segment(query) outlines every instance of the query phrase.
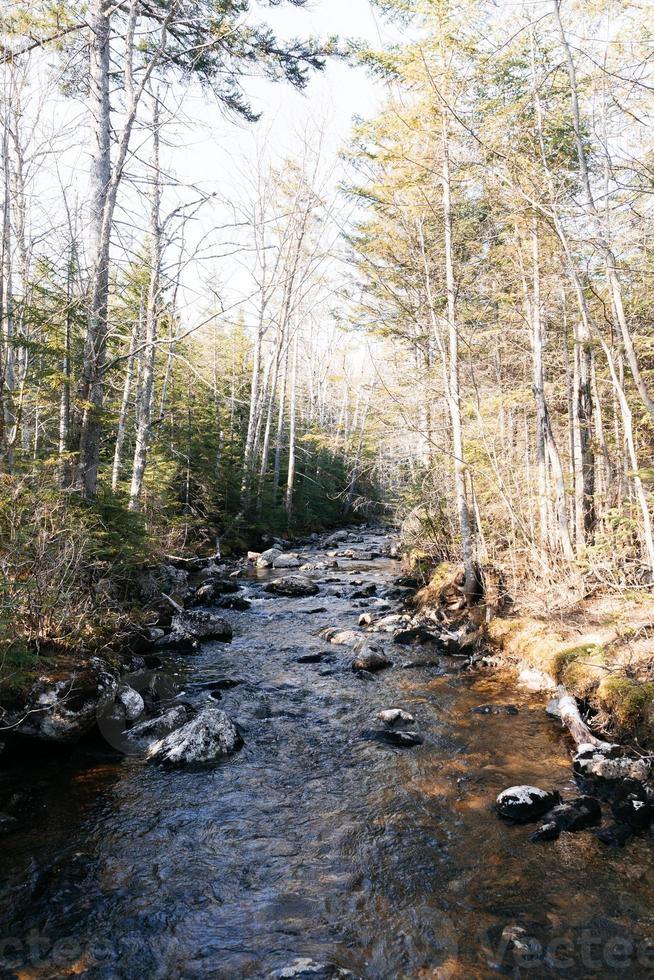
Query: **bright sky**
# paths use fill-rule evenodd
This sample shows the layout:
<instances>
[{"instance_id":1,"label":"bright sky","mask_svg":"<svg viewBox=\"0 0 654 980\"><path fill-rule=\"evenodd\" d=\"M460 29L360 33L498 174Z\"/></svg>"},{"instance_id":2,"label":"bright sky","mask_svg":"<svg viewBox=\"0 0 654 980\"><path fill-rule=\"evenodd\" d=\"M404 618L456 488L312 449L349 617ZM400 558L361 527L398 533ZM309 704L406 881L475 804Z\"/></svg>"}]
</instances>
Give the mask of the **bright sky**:
<instances>
[{"instance_id":1,"label":"bright sky","mask_svg":"<svg viewBox=\"0 0 654 980\"><path fill-rule=\"evenodd\" d=\"M217 105L196 91L184 96L179 126L172 126L167 137L171 144L166 164L182 182L192 184L204 193L217 195L216 201L204 206L193 221L187 242L205 242L212 254L212 230L233 217L220 201L235 202L246 192L244 184L257 165L257 155L262 149L273 166L297 153L302 134L311 126L324 124L326 133L323 166L326 171L338 166L338 154L349 139L354 118L374 116L385 94L384 85L368 76L364 69L334 59L322 73L315 73L304 92L297 92L288 85L253 78L246 83L255 110L263 115L259 123L253 125L225 117ZM368 0L316 0L300 9L283 5L278 8L259 8L259 13L282 38L337 35L342 39L361 39L376 48L391 39L390 27L375 14ZM184 303L191 317L202 316L201 298L206 296L206 284L214 278L228 286L228 302L240 292L247 293L247 259L237 255L199 262L187 270ZM184 115L192 125L181 123Z\"/></svg>"}]
</instances>

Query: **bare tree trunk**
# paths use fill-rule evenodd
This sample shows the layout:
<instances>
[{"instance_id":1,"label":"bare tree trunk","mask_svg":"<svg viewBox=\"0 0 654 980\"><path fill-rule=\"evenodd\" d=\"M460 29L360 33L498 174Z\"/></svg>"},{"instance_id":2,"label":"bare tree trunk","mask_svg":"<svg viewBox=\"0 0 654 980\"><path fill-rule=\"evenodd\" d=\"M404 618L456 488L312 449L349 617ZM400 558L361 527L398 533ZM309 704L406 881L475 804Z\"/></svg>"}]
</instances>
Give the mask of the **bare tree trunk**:
<instances>
[{"instance_id":1,"label":"bare tree trunk","mask_svg":"<svg viewBox=\"0 0 654 980\"><path fill-rule=\"evenodd\" d=\"M448 126L446 109L442 106L442 186L446 283L447 297L447 316L449 359L448 399L452 429L452 439L454 462L454 483L465 574L465 594L471 600L477 592L477 578L474 565L474 554L471 524L466 492L465 464L461 415L459 376L459 347L458 326L456 320L456 285L454 271L454 260Z\"/></svg>"},{"instance_id":2,"label":"bare tree trunk","mask_svg":"<svg viewBox=\"0 0 654 980\"><path fill-rule=\"evenodd\" d=\"M593 404L591 384L592 360L592 352L589 333L582 321L575 325L573 413L575 444L575 476L576 528L577 550L579 554L590 539L595 523L594 479L595 475L595 462L592 442L593 422Z\"/></svg>"},{"instance_id":3,"label":"bare tree trunk","mask_svg":"<svg viewBox=\"0 0 654 980\"><path fill-rule=\"evenodd\" d=\"M110 0L93 0L90 13L90 87L94 127L94 139L91 174L91 218L90 222L92 267L88 323L79 395L83 403L79 449L77 484L87 497L95 496L99 458L100 425L98 416L102 408L103 390L101 375L104 364L108 309L110 235L105 227L109 200L112 173L111 160L110 57Z\"/></svg>"},{"instance_id":4,"label":"bare tree trunk","mask_svg":"<svg viewBox=\"0 0 654 980\"><path fill-rule=\"evenodd\" d=\"M273 478L273 500L276 504L277 500L281 477L281 467L283 447L283 442L284 422L286 406L286 396L290 340L286 343L285 350L278 409L278 413L276 437Z\"/></svg>"},{"instance_id":5,"label":"bare tree trunk","mask_svg":"<svg viewBox=\"0 0 654 980\"><path fill-rule=\"evenodd\" d=\"M130 345L127 360L122 399L118 419L111 483L112 491L116 492L122 468L122 455L128 420L135 360L135 352L143 331L142 330L144 315L144 298L141 292L139 307L139 312L133 324L130 340Z\"/></svg>"},{"instance_id":6,"label":"bare tree trunk","mask_svg":"<svg viewBox=\"0 0 654 980\"><path fill-rule=\"evenodd\" d=\"M129 510L138 510L147 461L151 430L160 295L160 276L162 253L162 236L160 220L161 200L161 189L159 155L159 101L156 93L153 98L153 113L152 126L153 138L152 169L153 179L150 221L150 273L146 311L145 336L142 382L136 409L136 435L129 504Z\"/></svg>"},{"instance_id":7,"label":"bare tree trunk","mask_svg":"<svg viewBox=\"0 0 654 980\"><path fill-rule=\"evenodd\" d=\"M285 507L289 523L292 517L294 500L294 489L296 465L296 428L297 406L298 359L299 337L296 331L293 347L293 358L291 374L290 404L289 411L289 453L285 501Z\"/></svg>"}]
</instances>

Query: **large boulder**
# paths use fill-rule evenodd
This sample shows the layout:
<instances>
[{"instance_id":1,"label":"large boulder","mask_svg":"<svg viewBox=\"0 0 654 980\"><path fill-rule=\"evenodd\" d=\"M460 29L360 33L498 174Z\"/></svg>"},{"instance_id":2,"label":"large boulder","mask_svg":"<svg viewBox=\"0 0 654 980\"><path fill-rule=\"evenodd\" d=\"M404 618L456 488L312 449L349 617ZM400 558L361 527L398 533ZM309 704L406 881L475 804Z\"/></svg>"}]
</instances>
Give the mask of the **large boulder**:
<instances>
[{"instance_id":1,"label":"large boulder","mask_svg":"<svg viewBox=\"0 0 654 980\"><path fill-rule=\"evenodd\" d=\"M302 564L297 554L280 554L275 557L273 561L273 568L278 569L297 568Z\"/></svg>"},{"instance_id":2,"label":"large boulder","mask_svg":"<svg viewBox=\"0 0 654 980\"><path fill-rule=\"evenodd\" d=\"M209 610L198 609L185 611L176 615L173 619L173 633L177 632L184 635L192 635L197 641L208 640L219 640L227 642L231 641L233 634L232 627L224 618Z\"/></svg>"},{"instance_id":3,"label":"large boulder","mask_svg":"<svg viewBox=\"0 0 654 980\"><path fill-rule=\"evenodd\" d=\"M602 817L601 806L597 799L587 796L583 796L559 804L545 814L543 825L530 837L531 842L547 841L557 839L563 831L574 832L600 825Z\"/></svg>"},{"instance_id":4,"label":"large boulder","mask_svg":"<svg viewBox=\"0 0 654 980\"><path fill-rule=\"evenodd\" d=\"M319 593L319 589L317 585L308 578L298 575L293 575L277 579L269 583L264 587L265 591L271 594L276 595L295 597L313 596Z\"/></svg>"},{"instance_id":5,"label":"large boulder","mask_svg":"<svg viewBox=\"0 0 654 980\"><path fill-rule=\"evenodd\" d=\"M324 546L328 548L332 547L348 539L348 532L343 530L337 531L328 536L324 541Z\"/></svg>"},{"instance_id":6,"label":"large boulder","mask_svg":"<svg viewBox=\"0 0 654 980\"><path fill-rule=\"evenodd\" d=\"M392 662L381 649L372 645L368 645L363 647L352 662L352 669L356 672L360 671L375 672L388 668L392 666Z\"/></svg>"},{"instance_id":7,"label":"large boulder","mask_svg":"<svg viewBox=\"0 0 654 980\"><path fill-rule=\"evenodd\" d=\"M235 752L242 744L242 740L230 718L220 709L208 707L201 710L196 717L152 745L147 752L147 758L173 765L179 765L211 762Z\"/></svg>"},{"instance_id":8,"label":"large boulder","mask_svg":"<svg viewBox=\"0 0 654 980\"><path fill-rule=\"evenodd\" d=\"M191 709L185 704L179 704L171 707L157 717L143 721L133 726L127 734L127 738L132 741L158 740L184 725L191 718Z\"/></svg>"},{"instance_id":9,"label":"large boulder","mask_svg":"<svg viewBox=\"0 0 654 980\"><path fill-rule=\"evenodd\" d=\"M256 566L259 568L269 568L273 567L274 562L282 553L280 549L276 548L270 548L260 554L256 562Z\"/></svg>"},{"instance_id":10,"label":"large boulder","mask_svg":"<svg viewBox=\"0 0 654 980\"><path fill-rule=\"evenodd\" d=\"M644 782L649 777L651 769L651 763L643 758L625 753L620 746L582 744L575 755L573 764L575 773L584 779L611 782L626 780L634 780L638 782Z\"/></svg>"},{"instance_id":11,"label":"large boulder","mask_svg":"<svg viewBox=\"0 0 654 980\"><path fill-rule=\"evenodd\" d=\"M240 584L232 579L210 579L198 587L193 598L193 605L208 605L214 602L220 597L237 593L241 588Z\"/></svg>"},{"instance_id":12,"label":"large boulder","mask_svg":"<svg viewBox=\"0 0 654 980\"><path fill-rule=\"evenodd\" d=\"M14 703L6 704L0 709L0 726L17 735L23 735L44 741L60 743L71 743L95 727L98 714L114 704L119 687L118 673L99 658L93 656L88 663L66 669L60 665L56 673L44 673L34 682L29 690L14 699Z\"/></svg>"},{"instance_id":13,"label":"large boulder","mask_svg":"<svg viewBox=\"0 0 654 980\"><path fill-rule=\"evenodd\" d=\"M117 695L116 702L121 706L126 721L132 722L138 719L143 713L145 709L144 701L140 693L129 686L130 685L122 684Z\"/></svg>"},{"instance_id":14,"label":"large boulder","mask_svg":"<svg viewBox=\"0 0 654 980\"><path fill-rule=\"evenodd\" d=\"M496 801L496 808L499 816L517 823L525 823L539 818L562 802L560 795L557 791L547 791L531 785L518 785L508 788L499 794Z\"/></svg>"},{"instance_id":15,"label":"large boulder","mask_svg":"<svg viewBox=\"0 0 654 980\"><path fill-rule=\"evenodd\" d=\"M189 595L190 589L188 572L170 565L161 565L145 569L137 576L136 585L139 598L143 603L155 605L161 601L163 594L171 597L180 603Z\"/></svg>"}]
</instances>

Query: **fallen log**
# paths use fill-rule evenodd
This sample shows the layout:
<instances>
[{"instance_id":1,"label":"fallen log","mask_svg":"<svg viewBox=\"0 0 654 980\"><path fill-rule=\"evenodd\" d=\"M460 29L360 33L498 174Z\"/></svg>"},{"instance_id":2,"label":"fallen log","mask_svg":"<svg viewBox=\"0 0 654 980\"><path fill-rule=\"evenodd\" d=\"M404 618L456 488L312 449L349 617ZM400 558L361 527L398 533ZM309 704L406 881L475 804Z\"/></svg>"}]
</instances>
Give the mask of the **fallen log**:
<instances>
[{"instance_id":1,"label":"fallen log","mask_svg":"<svg viewBox=\"0 0 654 980\"><path fill-rule=\"evenodd\" d=\"M576 699L566 691L565 687L559 686L557 690L557 702L556 706L557 714L570 733L577 746L584 745L592 745L599 748L606 748L609 743L595 736L581 717Z\"/></svg>"}]
</instances>

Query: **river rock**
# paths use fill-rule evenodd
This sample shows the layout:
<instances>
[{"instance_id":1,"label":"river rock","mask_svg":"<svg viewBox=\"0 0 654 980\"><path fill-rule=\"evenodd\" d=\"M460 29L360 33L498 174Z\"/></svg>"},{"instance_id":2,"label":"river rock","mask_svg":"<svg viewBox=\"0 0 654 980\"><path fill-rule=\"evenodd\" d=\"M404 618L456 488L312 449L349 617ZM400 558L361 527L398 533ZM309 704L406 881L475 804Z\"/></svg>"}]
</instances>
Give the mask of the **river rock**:
<instances>
[{"instance_id":1,"label":"river rock","mask_svg":"<svg viewBox=\"0 0 654 980\"><path fill-rule=\"evenodd\" d=\"M191 710L186 704L179 704L171 707L157 717L140 722L132 727L127 734L128 739L132 741L141 741L160 739L184 725L191 718Z\"/></svg>"},{"instance_id":2,"label":"river rock","mask_svg":"<svg viewBox=\"0 0 654 980\"><path fill-rule=\"evenodd\" d=\"M260 554L257 560L256 564L258 568L269 568L273 567L274 562L282 553L280 549L274 548L270 548Z\"/></svg>"},{"instance_id":3,"label":"river rock","mask_svg":"<svg viewBox=\"0 0 654 980\"><path fill-rule=\"evenodd\" d=\"M417 732L413 731L386 729L381 730L372 730L364 733L364 737L368 739L404 748L408 748L423 744L424 738Z\"/></svg>"},{"instance_id":4,"label":"river rock","mask_svg":"<svg viewBox=\"0 0 654 980\"><path fill-rule=\"evenodd\" d=\"M519 710L514 704L492 703L487 704L482 704L471 709L471 713L483 715L507 715L514 716L519 714Z\"/></svg>"},{"instance_id":5,"label":"river rock","mask_svg":"<svg viewBox=\"0 0 654 980\"><path fill-rule=\"evenodd\" d=\"M147 758L173 765L189 764L210 762L233 753L241 746L242 741L232 721L222 710L212 707L206 707L201 710L196 717L152 745L147 752Z\"/></svg>"},{"instance_id":6,"label":"river rock","mask_svg":"<svg viewBox=\"0 0 654 980\"><path fill-rule=\"evenodd\" d=\"M603 843L608 846L619 847L623 847L629 838L633 836L633 830L626 824L610 824L597 831L595 836Z\"/></svg>"},{"instance_id":7,"label":"river rock","mask_svg":"<svg viewBox=\"0 0 654 980\"><path fill-rule=\"evenodd\" d=\"M348 537L348 531L336 531L327 537L324 541L324 546L327 548L333 547L341 542L346 541Z\"/></svg>"},{"instance_id":8,"label":"river rock","mask_svg":"<svg viewBox=\"0 0 654 980\"><path fill-rule=\"evenodd\" d=\"M612 813L617 823L627 825L633 832L641 832L647 830L654 820L654 804L651 799L643 798L644 794L636 792L629 794L622 799L614 801L611 806Z\"/></svg>"},{"instance_id":9,"label":"river rock","mask_svg":"<svg viewBox=\"0 0 654 980\"><path fill-rule=\"evenodd\" d=\"M95 726L98 714L114 704L119 687L118 672L110 668L100 657L92 657L86 664L82 664L62 675L61 668L55 676L45 673L36 680L28 692L16 705L6 704L0 709L0 727L11 729L12 734L23 735L47 742L68 743L75 741Z\"/></svg>"},{"instance_id":10,"label":"river rock","mask_svg":"<svg viewBox=\"0 0 654 980\"><path fill-rule=\"evenodd\" d=\"M225 609L230 609L238 611L246 611L251 608L251 601L240 595L225 595L227 596L222 596L214 601L212 605L216 608Z\"/></svg>"},{"instance_id":11,"label":"river rock","mask_svg":"<svg viewBox=\"0 0 654 980\"><path fill-rule=\"evenodd\" d=\"M240 584L232 579L210 579L198 587L193 598L193 605L208 605L214 602L218 598L222 596L229 595L239 592L241 588Z\"/></svg>"},{"instance_id":12,"label":"river rock","mask_svg":"<svg viewBox=\"0 0 654 980\"><path fill-rule=\"evenodd\" d=\"M392 662L381 650L371 646L367 646L360 651L352 663L352 668L355 672L360 671L377 672L392 666Z\"/></svg>"},{"instance_id":13,"label":"river rock","mask_svg":"<svg viewBox=\"0 0 654 980\"><path fill-rule=\"evenodd\" d=\"M164 594L169 596L181 602L189 595L190 590L188 572L170 565L162 565L146 569L139 574L136 579L136 588L141 602L155 604L159 602Z\"/></svg>"},{"instance_id":14,"label":"river rock","mask_svg":"<svg viewBox=\"0 0 654 980\"><path fill-rule=\"evenodd\" d=\"M582 830L600 824L602 817L601 806L597 799L587 796L583 796L559 804L545 814L544 823L530 838L531 842L545 841L557 839L563 831L573 832Z\"/></svg>"},{"instance_id":15,"label":"river rock","mask_svg":"<svg viewBox=\"0 0 654 980\"><path fill-rule=\"evenodd\" d=\"M132 722L141 716L146 708L141 694L126 684L119 688L116 700L124 710L125 721Z\"/></svg>"},{"instance_id":16,"label":"river rock","mask_svg":"<svg viewBox=\"0 0 654 980\"><path fill-rule=\"evenodd\" d=\"M190 635L197 640L218 640L227 642L231 641L233 634L232 626L222 617L208 610L197 609L185 611L173 617L173 634L178 633L186 636Z\"/></svg>"},{"instance_id":17,"label":"river rock","mask_svg":"<svg viewBox=\"0 0 654 980\"><path fill-rule=\"evenodd\" d=\"M409 713L400 708L390 708L380 711L377 715L378 719L388 725L392 725L399 723L409 724L415 721L414 717Z\"/></svg>"},{"instance_id":18,"label":"river rock","mask_svg":"<svg viewBox=\"0 0 654 980\"><path fill-rule=\"evenodd\" d=\"M273 568L276 569L298 568L302 563L296 554L280 554L275 557L273 561Z\"/></svg>"},{"instance_id":19,"label":"river rock","mask_svg":"<svg viewBox=\"0 0 654 980\"><path fill-rule=\"evenodd\" d=\"M539 818L562 802L558 791L547 791L535 786L525 785L518 785L506 789L499 794L496 801L496 810L500 816L516 823L525 823Z\"/></svg>"},{"instance_id":20,"label":"river rock","mask_svg":"<svg viewBox=\"0 0 654 980\"><path fill-rule=\"evenodd\" d=\"M274 595L297 597L312 596L318 594L320 590L316 584L308 578L299 575L295 575L277 579L267 584L264 588L265 591Z\"/></svg>"},{"instance_id":21,"label":"river rock","mask_svg":"<svg viewBox=\"0 0 654 980\"><path fill-rule=\"evenodd\" d=\"M612 745L598 746L589 744L579 746L573 762L575 773L585 779L607 781L632 780L643 782L650 776L651 764L642 758L624 753L621 747Z\"/></svg>"},{"instance_id":22,"label":"river rock","mask_svg":"<svg viewBox=\"0 0 654 980\"><path fill-rule=\"evenodd\" d=\"M302 564L299 570L301 573L305 573L330 570L340 568L337 559L326 559Z\"/></svg>"},{"instance_id":23,"label":"river rock","mask_svg":"<svg viewBox=\"0 0 654 980\"><path fill-rule=\"evenodd\" d=\"M198 570L194 574L194 581L197 583L205 582L222 576L226 573L227 569L225 565L219 565L212 561L211 562Z\"/></svg>"},{"instance_id":24,"label":"river rock","mask_svg":"<svg viewBox=\"0 0 654 980\"><path fill-rule=\"evenodd\" d=\"M360 980L351 971L329 964L319 963L311 958L299 958L287 966L274 971L268 975L269 980Z\"/></svg>"},{"instance_id":25,"label":"river rock","mask_svg":"<svg viewBox=\"0 0 654 980\"><path fill-rule=\"evenodd\" d=\"M319 631L318 636L330 643L337 645L353 646L357 641L362 640L363 636L359 631L351 629L340 629L337 627L325 627Z\"/></svg>"}]
</instances>

